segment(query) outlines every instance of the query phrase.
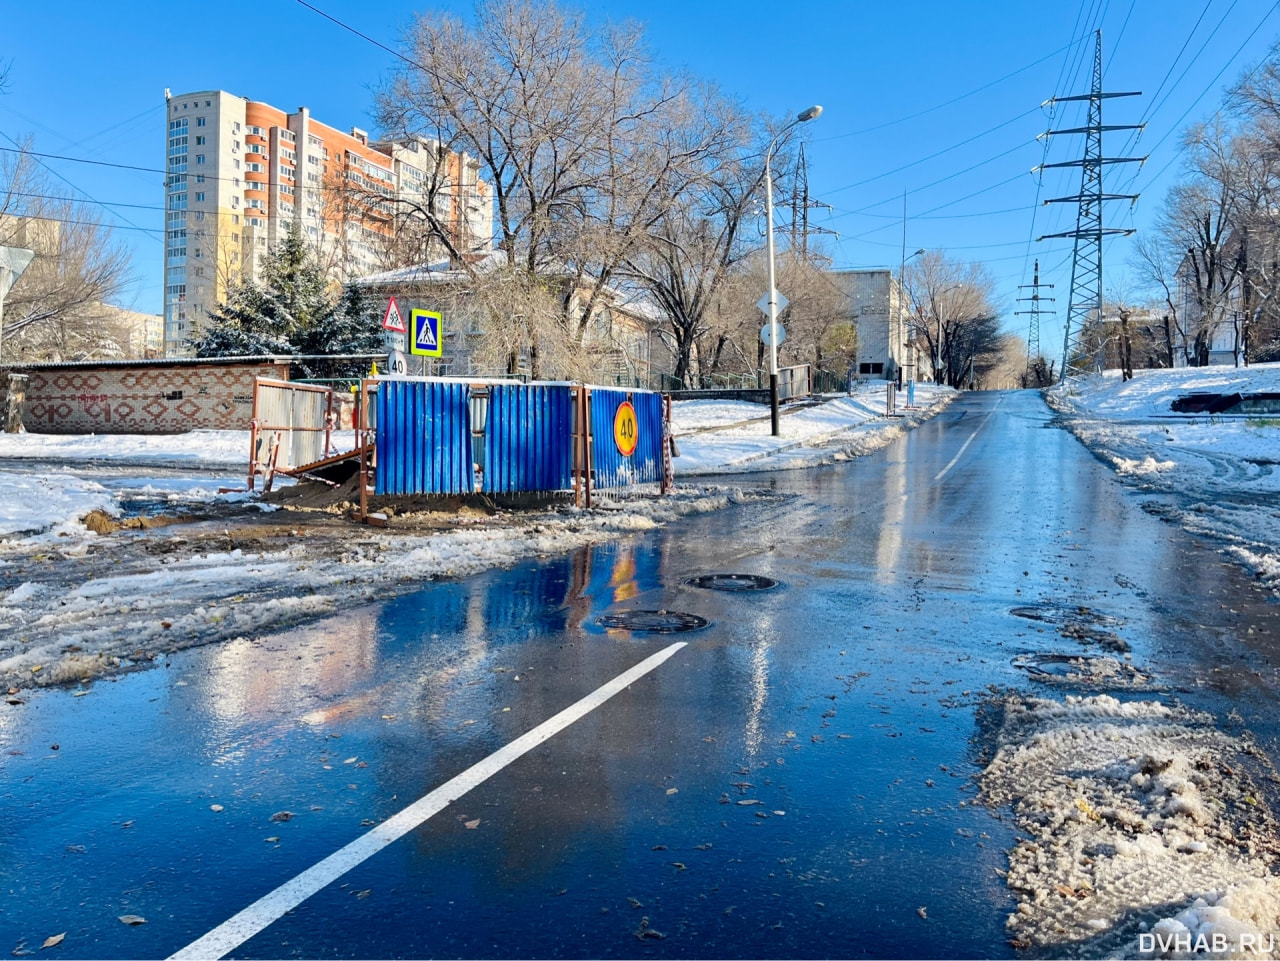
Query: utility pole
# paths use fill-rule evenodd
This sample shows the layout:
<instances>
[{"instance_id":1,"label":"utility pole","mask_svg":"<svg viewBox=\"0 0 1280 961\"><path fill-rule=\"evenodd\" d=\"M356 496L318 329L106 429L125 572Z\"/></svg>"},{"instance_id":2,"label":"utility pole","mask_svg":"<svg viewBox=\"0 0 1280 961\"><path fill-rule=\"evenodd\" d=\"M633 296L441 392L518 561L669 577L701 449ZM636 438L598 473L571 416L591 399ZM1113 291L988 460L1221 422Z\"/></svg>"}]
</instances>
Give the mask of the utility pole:
<instances>
[{"instance_id":1,"label":"utility pole","mask_svg":"<svg viewBox=\"0 0 1280 961\"><path fill-rule=\"evenodd\" d=\"M1088 121L1084 127L1047 131L1043 136L1059 134L1085 134L1085 151L1082 159L1042 165L1039 169L1079 166L1082 171L1080 192L1076 195L1046 200L1044 204L1069 202L1078 204L1076 230L1040 236L1037 241L1054 238L1074 239L1073 263L1060 378L1087 372L1104 349L1099 335L1102 321L1102 245L1104 236L1133 234L1134 229L1104 228L1102 206L1105 201L1125 199L1135 203L1139 195L1105 194L1103 188L1103 169L1108 164L1145 162L1146 157L1103 157L1102 136L1105 131L1142 130L1145 125L1102 125L1102 100L1111 98L1142 95L1138 92L1102 92L1102 36L1097 30L1091 93L1082 95L1050 98L1048 104L1078 101L1088 101Z\"/></svg>"},{"instance_id":2,"label":"utility pole","mask_svg":"<svg viewBox=\"0 0 1280 961\"><path fill-rule=\"evenodd\" d=\"M1041 313L1056 314L1056 310L1046 310L1040 306L1043 301L1054 302L1056 298L1040 296L1041 287L1053 288L1054 284L1041 284L1039 280L1039 263L1037 258L1034 264L1033 285L1019 285L1020 290L1031 289L1031 296L1017 298L1018 302L1030 302L1031 306L1028 310L1014 312L1015 316L1026 315L1030 317L1028 334L1027 363L1027 374L1031 374L1035 368L1036 362L1041 359L1040 333L1040 317ZM1036 376L1036 385L1041 387L1040 376L1037 369Z\"/></svg>"}]
</instances>

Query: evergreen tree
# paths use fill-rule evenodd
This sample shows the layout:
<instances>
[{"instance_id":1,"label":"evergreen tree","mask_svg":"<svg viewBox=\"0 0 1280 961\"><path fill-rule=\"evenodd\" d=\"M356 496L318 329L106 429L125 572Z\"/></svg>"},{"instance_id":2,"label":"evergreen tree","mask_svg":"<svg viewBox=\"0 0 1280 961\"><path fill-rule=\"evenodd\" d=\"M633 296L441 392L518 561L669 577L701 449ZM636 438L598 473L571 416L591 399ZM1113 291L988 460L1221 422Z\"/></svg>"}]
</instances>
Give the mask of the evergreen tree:
<instances>
[{"instance_id":1,"label":"evergreen tree","mask_svg":"<svg viewBox=\"0 0 1280 961\"><path fill-rule=\"evenodd\" d=\"M264 260L261 283L248 280L233 286L191 344L197 357L370 354L383 353L383 339L376 312L377 307L363 291L349 283L334 302L323 273L310 254L295 228ZM301 363L308 376L318 376L323 365Z\"/></svg>"}]
</instances>

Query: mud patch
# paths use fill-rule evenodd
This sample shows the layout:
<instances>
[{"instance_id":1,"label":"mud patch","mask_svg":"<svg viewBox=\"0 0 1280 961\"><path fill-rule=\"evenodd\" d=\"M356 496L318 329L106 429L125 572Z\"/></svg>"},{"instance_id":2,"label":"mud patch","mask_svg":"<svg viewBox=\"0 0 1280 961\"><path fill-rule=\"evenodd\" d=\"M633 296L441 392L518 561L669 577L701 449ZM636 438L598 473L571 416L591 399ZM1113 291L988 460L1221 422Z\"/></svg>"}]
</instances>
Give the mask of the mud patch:
<instances>
[{"instance_id":1,"label":"mud patch","mask_svg":"<svg viewBox=\"0 0 1280 961\"><path fill-rule=\"evenodd\" d=\"M1031 652L1014 657L1012 664L1025 672L1033 679L1045 683L1085 687L1102 690L1140 688L1150 683L1151 678L1126 661L1110 657Z\"/></svg>"},{"instance_id":2,"label":"mud patch","mask_svg":"<svg viewBox=\"0 0 1280 961\"><path fill-rule=\"evenodd\" d=\"M115 518L101 510L94 510L80 519L83 526L97 534L102 535L113 533L120 530L147 530L194 522L197 518L187 515L144 515L120 518Z\"/></svg>"},{"instance_id":3,"label":"mud patch","mask_svg":"<svg viewBox=\"0 0 1280 961\"><path fill-rule=\"evenodd\" d=\"M992 759L980 778L982 797L988 804L1009 807L1023 837L1009 853L1008 885L1019 901L1006 926L1016 948L1058 957L1139 956L1140 936L1181 925L1187 931L1212 923L1235 939L1280 925L1280 917L1270 917L1264 926L1248 919L1260 900L1280 906L1280 880L1270 877L1277 865L1276 822L1261 802L1256 780L1271 776L1262 755L1247 737L1231 737L1216 728L1212 716L1155 700L1124 702L1105 694L1056 700L1013 695L1002 700Z\"/></svg>"}]
</instances>

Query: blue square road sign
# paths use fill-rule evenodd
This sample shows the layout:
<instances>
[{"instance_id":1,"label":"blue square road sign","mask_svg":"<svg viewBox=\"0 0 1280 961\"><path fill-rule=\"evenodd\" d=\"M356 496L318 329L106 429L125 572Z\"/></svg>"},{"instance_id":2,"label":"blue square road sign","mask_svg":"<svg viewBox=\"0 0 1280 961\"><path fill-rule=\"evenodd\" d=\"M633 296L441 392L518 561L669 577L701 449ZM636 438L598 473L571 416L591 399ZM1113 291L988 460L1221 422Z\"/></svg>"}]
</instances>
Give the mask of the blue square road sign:
<instances>
[{"instance_id":1,"label":"blue square road sign","mask_svg":"<svg viewBox=\"0 0 1280 961\"><path fill-rule=\"evenodd\" d=\"M412 355L439 357L443 355L443 328L442 313L415 309L410 312L410 351Z\"/></svg>"}]
</instances>

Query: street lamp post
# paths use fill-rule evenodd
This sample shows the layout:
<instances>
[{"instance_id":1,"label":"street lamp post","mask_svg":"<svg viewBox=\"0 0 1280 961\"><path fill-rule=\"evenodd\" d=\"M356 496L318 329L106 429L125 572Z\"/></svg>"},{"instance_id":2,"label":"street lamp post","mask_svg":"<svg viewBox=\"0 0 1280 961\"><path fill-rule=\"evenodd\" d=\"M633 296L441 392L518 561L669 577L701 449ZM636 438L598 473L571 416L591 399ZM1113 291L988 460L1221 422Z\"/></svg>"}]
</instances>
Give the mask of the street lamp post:
<instances>
[{"instance_id":1,"label":"street lamp post","mask_svg":"<svg viewBox=\"0 0 1280 961\"><path fill-rule=\"evenodd\" d=\"M775 282L775 258L773 220L771 158L781 136L797 124L809 121L819 116L823 108L816 104L804 110L792 121L782 128L770 144L765 156L766 218L768 284L768 308L770 363L770 396L772 436L780 436L779 413L779 371L777 358L778 338L777 315L777 294Z\"/></svg>"}]
</instances>

